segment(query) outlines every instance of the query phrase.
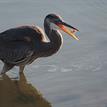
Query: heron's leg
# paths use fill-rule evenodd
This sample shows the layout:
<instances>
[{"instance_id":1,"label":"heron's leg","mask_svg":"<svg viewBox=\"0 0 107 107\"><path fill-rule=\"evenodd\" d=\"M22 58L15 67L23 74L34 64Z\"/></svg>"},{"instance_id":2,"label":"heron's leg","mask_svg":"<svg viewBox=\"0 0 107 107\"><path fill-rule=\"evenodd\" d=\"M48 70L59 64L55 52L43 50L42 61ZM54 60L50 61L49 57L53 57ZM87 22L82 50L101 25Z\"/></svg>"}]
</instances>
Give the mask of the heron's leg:
<instances>
[{"instance_id":1,"label":"heron's leg","mask_svg":"<svg viewBox=\"0 0 107 107\"><path fill-rule=\"evenodd\" d=\"M24 71L25 65L20 65L19 68L19 73L22 73Z\"/></svg>"},{"instance_id":2,"label":"heron's leg","mask_svg":"<svg viewBox=\"0 0 107 107\"><path fill-rule=\"evenodd\" d=\"M4 64L3 68L0 74L4 74L8 71L14 67L14 65L5 63Z\"/></svg>"}]
</instances>

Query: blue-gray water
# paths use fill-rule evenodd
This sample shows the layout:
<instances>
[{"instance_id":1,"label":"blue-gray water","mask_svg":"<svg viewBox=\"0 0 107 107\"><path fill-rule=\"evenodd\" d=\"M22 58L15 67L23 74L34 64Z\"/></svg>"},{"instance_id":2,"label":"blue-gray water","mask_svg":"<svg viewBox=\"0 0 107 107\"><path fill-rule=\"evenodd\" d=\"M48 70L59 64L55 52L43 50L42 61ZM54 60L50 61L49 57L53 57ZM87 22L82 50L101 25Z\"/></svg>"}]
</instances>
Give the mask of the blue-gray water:
<instances>
[{"instance_id":1,"label":"blue-gray water","mask_svg":"<svg viewBox=\"0 0 107 107\"><path fill-rule=\"evenodd\" d=\"M57 54L52 56L48 58L43 58L39 59L30 65L26 67L25 72L26 78L28 82L32 84L32 86L38 89L42 94L45 99L50 103L51 103L52 107L107 107L107 20L107 0L37 0L0 0L0 31L3 31L9 28L18 26L23 25L30 25L34 24L39 26L43 28L43 21L45 16L49 13L56 13L62 16L65 21L74 26L78 28L81 31L77 34L81 40L79 41L74 40L67 35L68 34L63 33L64 43L62 48ZM17 71L17 75L19 69L15 68L11 71L13 72Z\"/></svg>"}]
</instances>

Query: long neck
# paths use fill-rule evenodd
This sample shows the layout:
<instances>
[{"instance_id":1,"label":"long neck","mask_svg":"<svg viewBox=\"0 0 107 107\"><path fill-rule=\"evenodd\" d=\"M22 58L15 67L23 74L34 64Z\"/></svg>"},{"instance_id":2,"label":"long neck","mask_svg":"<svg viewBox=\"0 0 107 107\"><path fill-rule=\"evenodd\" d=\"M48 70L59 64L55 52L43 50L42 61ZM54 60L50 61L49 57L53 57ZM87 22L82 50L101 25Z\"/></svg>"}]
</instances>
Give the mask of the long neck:
<instances>
[{"instance_id":1,"label":"long neck","mask_svg":"<svg viewBox=\"0 0 107 107\"><path fill-rule=\"evenodd\" d=\"M43 48L42 52L43 52L42 56L45 57L50 56L55 53L60 49L63 39L62 40L62 35L56 30L51 29L50 27L50 23L47 23L46 19L44 22L44 26L45 32L50 42L44 42L42 46L42 50Z\"/></svg>"}]
</instances>

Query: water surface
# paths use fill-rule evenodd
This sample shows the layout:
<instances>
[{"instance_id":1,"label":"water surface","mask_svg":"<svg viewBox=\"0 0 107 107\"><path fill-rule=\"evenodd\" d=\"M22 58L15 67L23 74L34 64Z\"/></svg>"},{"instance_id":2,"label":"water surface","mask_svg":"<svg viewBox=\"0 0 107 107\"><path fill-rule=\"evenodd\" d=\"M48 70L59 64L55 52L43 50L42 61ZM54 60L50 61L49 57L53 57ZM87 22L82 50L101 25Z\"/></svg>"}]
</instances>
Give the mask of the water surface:
<instances>
[{"instance_id":1,"label":"water surface","mask_svg":"<svg viewBox=\"0 0 107 107\"><path fill-rule=\"evenodd\" d=\"M62 33L64 38L64 43L62 48L57 54L52 56L53 57L39 59L32 64L26 67L25 71L25 75L29 83L31 83L33 87L37 88L43 95L46 100L50 103L52 107L107 107L107 54L106 56L107 50L107 21L106 23L107 17L107 1L105 0L48 0L38 0L40 1L34 0L0 0L0 31L3 31L9 28L22 25L30 25L34 24L39 26L43 28L43 21L45 16L49 13L57 13L61 15L65 20L65 21L74 26L78 28L80 32L76 34L80 37L80 41L76 41L71 38L64 33ZM11 72L16 72L18 75L18 69L14 68Z\"/></svg>"}]
</instances>

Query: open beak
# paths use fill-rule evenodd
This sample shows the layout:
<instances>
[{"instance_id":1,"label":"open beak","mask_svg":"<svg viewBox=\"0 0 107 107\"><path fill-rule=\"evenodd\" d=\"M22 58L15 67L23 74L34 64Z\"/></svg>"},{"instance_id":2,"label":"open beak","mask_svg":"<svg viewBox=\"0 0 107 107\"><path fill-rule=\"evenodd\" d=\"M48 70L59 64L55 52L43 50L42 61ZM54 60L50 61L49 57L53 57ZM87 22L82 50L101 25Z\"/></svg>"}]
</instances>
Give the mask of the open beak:
<instances>
[{"instance_id":1,"label":"open beak","mask_svg":"<svg viewBox=\"0 0 107 107\"><path fill-rule=\"evenodd\" d=\"M79 40L78 38L74 33L78 31L79 31L79 30L75 28L64 22L59 22L61 23L57 23L57 26L62 30L74 38L74 39ZM69 29L70 27L71 29L72 30Z\"/></svg>"}]
</instances>

